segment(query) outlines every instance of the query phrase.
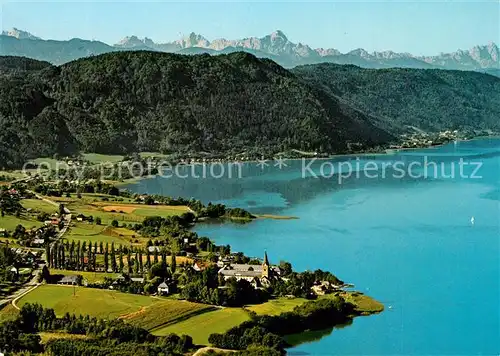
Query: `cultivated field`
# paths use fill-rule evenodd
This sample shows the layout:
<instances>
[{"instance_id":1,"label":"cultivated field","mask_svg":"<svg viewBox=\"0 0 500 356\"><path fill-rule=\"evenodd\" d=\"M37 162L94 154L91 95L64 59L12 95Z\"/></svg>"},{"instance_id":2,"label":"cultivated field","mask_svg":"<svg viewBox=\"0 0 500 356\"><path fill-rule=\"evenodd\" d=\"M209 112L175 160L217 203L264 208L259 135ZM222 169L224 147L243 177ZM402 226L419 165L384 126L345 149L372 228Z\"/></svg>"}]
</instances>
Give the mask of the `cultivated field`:
<instances>
[{"instance_id":1,"label":"cultivated field","mask_svg":"<svg viewBox=\"0 0 500 356\"><path fill-rule=\"evenodd\" d=\"M69 228L68 233L65 237L70 241L72 240L84 242L101 242L110 244L114 242L117 245L144 245L147 240L141 237L136 233L134 231L122 228L113 228L109 226L101 225L95 225L87 223L72 223L71 227Z\"/></svg>"},{"instance_id":2,"label":"cultivated field","mask_svg":"<svg viewBox=\"0 0 500 356\"><path fill-rule=\"evenodd\" d=\"M19 300L17 304L20 308L27 303L39 303L46 307L54 309L58 317L62 317L65 313L87 315L108 319L113 318L120 318L129 323L150 330L154 330L154 334L165 335L170 332L185 333L190 329L197 337L196 342L207 343L209 334L213 332L221 332L248 319L248 313L239 308L218 309L209 305L188 302L188 301L138 295L113 291L80 287L49 285L42 285ZM7 306L0 314L0 320L5 320L17 316L16 310ZM52 273L60 272L66 274L71 274L66 271L53 270ZM194 330L199 328L204 330Z\"/></svg>"},{"instance_id":3,"label":"cultivated field","mask_svg":"<svg viewBox=\"0 0 500 356\"><path fill-rule=\"evenodd\" d=\"M194 303L182 300L166 299L162 299L161 301L148 307L144 307L139 311L122 317L123 320L132 324L148 330L157 329L189 318L215 309L215 307L208 305L198 303Z\"/></svg>"},{"instance_id":4,"label":"cultivated field","mask_svg":"<svg viewBox=\"0 0 500 356\"><path fill-rule=\"evenodd\" d=\"M111 221L116 220L121 224L139 223L143 221L145 217L152 216L157 216L166 217L181 214L190 211L188 207L183 206L150 205L138 204L134 204L130 199L100 194L83 194L81 199L74 195L69 198L65 197L50 198L50 199L63 204L74 213L80 213L86 216L93 216L95 218L99 217L104 225L109 225Z\"/></svg>"},{"instance_id":5,"label":"cultivated field","mask_svg":"<svg viewBox=\"0 0 500 356\"><path fill-rule=\"evenodd\" d=\"M184 334L192 336L195 343L202 345L208 345L208 338L211 333L222 333L239 324L250 319L248 312L241 308L224 308L194 316L186 320L160 328L153 330L152 333L159 336L166 335L173 333L180 335Z\"/></svg>"}]
</instances>

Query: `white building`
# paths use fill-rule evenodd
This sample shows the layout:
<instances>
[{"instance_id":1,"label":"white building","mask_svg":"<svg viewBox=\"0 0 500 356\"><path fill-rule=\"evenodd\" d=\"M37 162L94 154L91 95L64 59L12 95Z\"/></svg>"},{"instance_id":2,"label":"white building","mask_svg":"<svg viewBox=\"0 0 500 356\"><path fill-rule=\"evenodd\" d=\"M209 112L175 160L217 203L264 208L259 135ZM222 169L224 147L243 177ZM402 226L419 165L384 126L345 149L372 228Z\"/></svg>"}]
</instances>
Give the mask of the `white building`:
<instances>
[{"instance_id":1,"label":"white building","mask_svg":"<svg viewBox=\"0 0 500 356\"><path fill-rule=\"evenodd\" d=\"M163 282L158 286L157 290L159 295L168 295L169 293L169 286L164 282Z\"/></svg>"}]
</instances>

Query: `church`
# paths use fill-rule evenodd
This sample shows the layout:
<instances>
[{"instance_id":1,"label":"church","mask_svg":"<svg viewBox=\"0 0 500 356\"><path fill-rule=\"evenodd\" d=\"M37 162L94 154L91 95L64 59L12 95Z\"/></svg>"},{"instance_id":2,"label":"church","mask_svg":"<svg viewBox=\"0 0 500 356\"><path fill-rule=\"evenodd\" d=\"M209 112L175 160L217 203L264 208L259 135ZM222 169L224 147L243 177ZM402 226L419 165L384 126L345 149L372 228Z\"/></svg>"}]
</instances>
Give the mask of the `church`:
<instances>
[{"instance_id":1,"label":"church","mask_svg":"<svg viewBox=\"0 0 500 356\"><path fill-rule=\"evenodd\" d=\"M279 278L281 272L278 266L271 266L268 259L267 252L265 252L264 259L262 265L238 264L230 264L224 265L218 272L223 276L225 280L232 278L236 278L236 280L246 280L256 287L269 286L272 279Z\"/></svg>"}]
</instances>

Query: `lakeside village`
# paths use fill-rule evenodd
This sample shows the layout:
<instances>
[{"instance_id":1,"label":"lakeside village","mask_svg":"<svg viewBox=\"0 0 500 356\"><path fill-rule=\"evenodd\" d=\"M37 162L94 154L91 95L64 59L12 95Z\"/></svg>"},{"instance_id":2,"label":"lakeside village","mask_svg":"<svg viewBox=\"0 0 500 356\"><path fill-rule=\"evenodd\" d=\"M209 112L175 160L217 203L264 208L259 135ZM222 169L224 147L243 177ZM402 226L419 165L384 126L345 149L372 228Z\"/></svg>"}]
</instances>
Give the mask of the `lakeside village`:
<instances>
[{"instance_id":1,"label":"lakeside village","mask_svg":"<svg viewBox=\"0 0 500 356\"><path fill-rule=\"evenodd\" d=\"M0 320L17 320L19 324L9 325L19 333L10 351L50 351L58 355L74 355L63 350L70 346L84 349L89 346L80 339L67 338L68 334L85 335L105 348L109 339L106 327L110 323L122 331L142 336L125 338L146 348L163 345L174 354L185 354L206 345L235 350L260 350L259 355L279 355L285 353L287 335L328 328L350 321L354 316L372 314L383 310L383 305L360 293L347 290L348 285L329 272L320 270L295 272L289 262L272 263L264 250L262 259L245 256L242 252L232 252L230 246L221 246L191 230L195 224L207 219L227 219L239 222L250 222L257 218L243 209L232 209L220 204L203 204L198 200L134 194L103 182L79 184L66 181L55 182L33 177L0 187L0 270L1 302ZM124 317L122 309L115 318L108 319L118 299L132 294L144 299L142 307L136 306ZM111 303L102 315L108 315L107 321L96 319L94 298ZM186 324L199 317L214 325L201 332L197 326L190 331ZM38 332L55 331L59 333L46 344L41 344ZM38 322L25 330L27 314L31 322L50 315L51 322ZM165 339L169 334L187 330L189 336ZM84 318L68 314L75 302ZM220 318L221 313L231 313L242 312L239 317ZM191 310L180 316L175 313L188 306ZM7 331L0 326L0 342ZM27 346L24 333L31 335ZM44 308L53 305L55 310ZM156 307L151 301L159 301Z\"/></svg>"},{"instance_id":2,"label":"lakeside village","mask_svg":"<svg viewBox=\"0 0 500 356\"><path fill-rule=\"evenodd\" d=\"M198 153L172 154L150 153L137 153L127 156L113 156L86 154L62 157L56 155L50 159L42 159L29 162L25 165L23 173L30 175L41 174L48 180L54 180L65 179L73 182L82 181L96 181L103 180L116 184L123 182L132 181L138 178L156 175L165 168L171 168L177 165L186 165L206 163L241 162L263 159L262 153L250 151L246 152L220 154ZM448 130L437 132L427 132L414 128L410 132L401 134L396 142L385 146L373 147L365 147L359 143L349 141L345 152L337 152L337 154L378 153L394 152L394 150L424 148L480 137L494 136L498 134L490 130ZM327 158L333 154L317 152L305 152L293 149L286 152L282 152L271 156L287 157L287 159L316 157ZM0 174L0 183L15 182L18 176L7 174Z\"/></svg>"}]
</instances>

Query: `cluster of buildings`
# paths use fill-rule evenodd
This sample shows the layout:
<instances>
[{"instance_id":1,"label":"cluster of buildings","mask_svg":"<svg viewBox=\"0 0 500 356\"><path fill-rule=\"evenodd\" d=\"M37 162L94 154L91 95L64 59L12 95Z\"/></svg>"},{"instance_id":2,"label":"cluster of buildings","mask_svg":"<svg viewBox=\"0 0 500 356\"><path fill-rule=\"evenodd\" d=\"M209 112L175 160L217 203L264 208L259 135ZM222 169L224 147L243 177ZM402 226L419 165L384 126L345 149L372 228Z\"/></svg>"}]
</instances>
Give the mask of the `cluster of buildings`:
<instances>
[{"instance_id":1,"label":"cluster of buildings","mask_svg":"<svg viewBox=\"0 0 500 356\"><path fill-rule=\"evenodd\" d=\"M390 147L391 149L408 148L414 148L427 147L441 144L452 141L459 140L467 140L466 134L462 133L457 130L448 130L435 133L420 132L411 134L405 134L401 135L401 143Z\"/></svg>"},{"instance_id":2,"label":"cluster of buildings","mask_svg":"<svg viewBox=\"0 0 500 356\"><path fill-rule=\"evenodd\" d=\"M234 264L223 260L219 262L219 274L226 280L233 278L237 280L245 280L251 283L255 287L266 287L270 285L272 279L277 279L281 278L281 271L279 267L270 265L266 251L262 265L246 264Z\"/></svg>"}]
</instances>

